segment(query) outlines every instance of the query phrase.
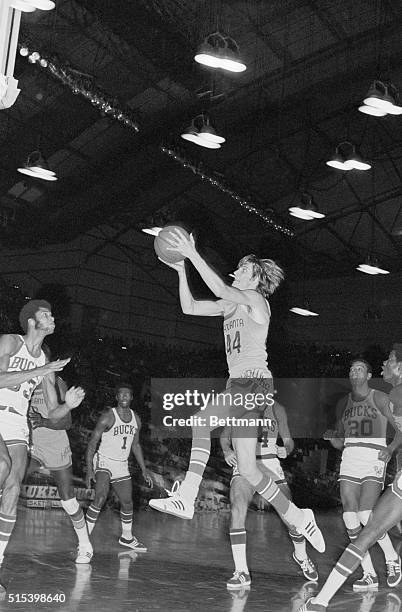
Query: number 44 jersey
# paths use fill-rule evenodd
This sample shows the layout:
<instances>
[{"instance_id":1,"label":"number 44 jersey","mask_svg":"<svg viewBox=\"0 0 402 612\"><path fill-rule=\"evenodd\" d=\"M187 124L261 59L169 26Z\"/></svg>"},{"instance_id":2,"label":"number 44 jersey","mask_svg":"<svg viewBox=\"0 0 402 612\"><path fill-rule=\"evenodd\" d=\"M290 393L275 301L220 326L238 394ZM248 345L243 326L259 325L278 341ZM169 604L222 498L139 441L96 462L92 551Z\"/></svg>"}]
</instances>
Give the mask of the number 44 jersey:
<instances>
[{"instance_id":1,"label":"number 44 jersey","mask_svg":"<svg viewBox=\"0 0 402 612\"><path fill-rule=\"evenodd\" d=\"M98 450L98 453L103 456L118 461L126 461L130 453L133 440L138 427L138 425L134 413L130 408L131 417L128 422L122 420L119 416L116 408L111 408L114 416L114 423L108 431L103 432Z\"/></svg>"},{"instance_id":2,"label":"number 44 jersey","mask_svg":"<svg viewBox=\"0 0 402 612\"><path fill-rule=\"evenodd\" d=\"M223 325L226 354L230 378L242 377L242 371L253 369L257 370L267 368L267 362L266 341L268 332L269 322L263 323L258 323L249 316L248 307L244 305L233 305L233 310L225 315Z\"/></svg>"},{"instance_id":3,"label":"number 44 jersey","mask_svg":"<svg viewBox=\"0 0 402 612\"><path fill-rule=\"evenodd\" d=\"M371 389L365 398L357 401L349 394L347 404L343 412L341 419L344 428L345 446L361 446L377 448L386 446L387 419L377 407L374 400L374 389Z\"/></svg>"}]
</instances>

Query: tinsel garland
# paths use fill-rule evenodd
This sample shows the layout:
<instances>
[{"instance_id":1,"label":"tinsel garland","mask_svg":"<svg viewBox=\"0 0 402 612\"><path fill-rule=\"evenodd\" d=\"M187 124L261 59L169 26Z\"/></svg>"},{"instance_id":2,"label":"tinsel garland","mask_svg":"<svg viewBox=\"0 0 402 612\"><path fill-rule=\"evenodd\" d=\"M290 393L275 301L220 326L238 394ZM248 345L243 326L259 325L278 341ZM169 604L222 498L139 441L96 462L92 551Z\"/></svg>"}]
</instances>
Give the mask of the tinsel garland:
<instances>
[{"instance_id":1,"label":"tinsel garland","mask_svg":"<svg viewBox=\"0 0 402 612\"><path fill-rule=\"evenodd\" d=\"M102 114L121 122L128 127L133 128L137 134L140 130L139 126L128 109L123 109L116 98L112 98L93 85L91 77L77 76L76 72L68 67L62 66L54 60L50 60L42 56L37 52L30 53L27 45L19 44L20 54L26 56L31 63L38 63L41 68L47 71L69 88L76 95L80 95L89 100L93 106L97 107ZM185 168L190 168L196 175L210 183L213 187L226 194L245 210L257 216L273 229L290 237L294 237L294 231L276 220L273 214L268 214L257 207L251 202L237 193L212 171L206 169L204 165L194 163L175 150L161 145L160 150L179 163Z\"/></svg>"},{"instance_id":2,"label":"tinsel garland","mask_svg":"<svg viewBox=\"0 0 402 612\"><path fill-rule=\"evenodd\" d=\"M268 214L257 207L247 199L241 196L219 178L217 174L207 169L203 164L195 163L176 150L162 145L159 149L165 154L172 158L179 163L185 168L189 168L193 173L209 183L218 190L228 195L238 204L244 209L253 214L259 217L267 224L277 231L282 233L290 237L294 237L294 231L276 220L273 214Z\"/></svg>"}]
</instances>

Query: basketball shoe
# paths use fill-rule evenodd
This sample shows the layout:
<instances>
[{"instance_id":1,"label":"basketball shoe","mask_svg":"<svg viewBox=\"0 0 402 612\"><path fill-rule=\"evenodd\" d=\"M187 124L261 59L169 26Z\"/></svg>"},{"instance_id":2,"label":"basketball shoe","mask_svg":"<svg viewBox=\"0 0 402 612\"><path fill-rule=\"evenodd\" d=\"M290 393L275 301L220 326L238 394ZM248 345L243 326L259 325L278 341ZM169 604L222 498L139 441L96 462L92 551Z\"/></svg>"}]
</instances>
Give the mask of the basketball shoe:
<instances>
[{"instance_id":1,"label":"basketball shoe","mask_svg":"<svg viewBox=\"0 0 402 612\"><path fill-rule=\"evenodd\" d=\"M300 560L296 557L295 553L292 554L294 561L298 564L301 569L304 576L308 581L313 582L318 582L318 573L315 565L312 560L308 557L302 560Z\"/></svg>"},{"instance_id":2,"label":"basketball shoe","mask_svg":"<svg viewBox=\"0 0 402 612\"><path fill-rule=\"evenodd\" d=\"M387 585L392 588L397 586L400 582L402 577L401 570L401 559L398 555L397 561L386 561L386 571Z\"/></svg>"},{"instance_id":3,"label":"basketball shoe","mask_svg":"<svg viewBox=\"0 0 402 612\"><path fill-rule=\"evenodd\" d=\"M358 579L353 585L353 591L357 592L362 591L374 590L378 590L379 583L378 578L376 574L364 573L361 579Z\"/></svg>"},{"instance_id":4,"label":"basketball shoe","mask_svg":"<svg viewBox=\"0 0 402 612\"><path fill-rule=\"evenodd\" d=\"M75 561L76 564L86 564L90 563L93 556L93 551L92 546L88 547L80 546L79 545L77 555Z\"/></svg>"},{"instance_id":5,"label":"basketball shoe","mask_svg":"<svg viewBox=\"0 0 402 612\"><path fill-rule=\"evenodd\" d=\"M120 545L125 546L137 552L147 552L147 547L143 544L137 540L137 539L134 535L131 539L127 539L122 537L120 537L119 542Z\"/></svg>"},{"instance_id":6,"label":"basketball shoe","mask_svg":"<svg viewBox=\"0 0 402 612\"><path fill-rule=\"evenodd\" d=\"M169 496L168 498L156 499L151 499L149 502L150 507L164 513L170 514L185 519L192 519L194 514L194 503L188 501L180 495L180 485L179 481L175 481L171 491L165 489Z\"/></svg>"},{"instance_id":7,"label":"basketball shoe","mask_svg":"<svg viewBox=\"0 0 402 612\"><path fill-rule=\"evenodd\" d=\"M294 526L300 534L304 536L317 551L321 553L325 552L325 541L323 537L322 533L317 524L315 520L314 514L312 510L308 508L301 510L304 514L304 520L302 524Z\"/></svg>"},{"instance_id":8,"label":"basketball shoe","mask_svg":"<svg viewBox=\"0 0 402 612\"><path fill-rule=\"evenodd\" d=\"M236 571L233 574L232 578L230 578L226 584L228 589L239 589L251 585L251 579L249 573Z\"/></svg>"}]
</instances>

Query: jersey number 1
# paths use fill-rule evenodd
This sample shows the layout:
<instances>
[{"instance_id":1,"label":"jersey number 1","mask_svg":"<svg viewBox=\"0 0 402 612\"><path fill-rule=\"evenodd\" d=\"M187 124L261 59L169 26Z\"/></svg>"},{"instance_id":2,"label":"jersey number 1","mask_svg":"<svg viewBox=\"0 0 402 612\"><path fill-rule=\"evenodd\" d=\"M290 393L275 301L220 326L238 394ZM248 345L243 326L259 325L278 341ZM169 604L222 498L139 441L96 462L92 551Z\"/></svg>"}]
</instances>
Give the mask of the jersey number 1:
<instances>
[{"instance_id":1,"label":"jersey number 1","mask_svg":"<svg viewBox=\"0 0 402 612\"><path fill-rule=\"evenodd\" d=\"M121 448L124 449L126 449L127 436L124 436L123 439L123 443Z\"/></svg>"}]
</instances>

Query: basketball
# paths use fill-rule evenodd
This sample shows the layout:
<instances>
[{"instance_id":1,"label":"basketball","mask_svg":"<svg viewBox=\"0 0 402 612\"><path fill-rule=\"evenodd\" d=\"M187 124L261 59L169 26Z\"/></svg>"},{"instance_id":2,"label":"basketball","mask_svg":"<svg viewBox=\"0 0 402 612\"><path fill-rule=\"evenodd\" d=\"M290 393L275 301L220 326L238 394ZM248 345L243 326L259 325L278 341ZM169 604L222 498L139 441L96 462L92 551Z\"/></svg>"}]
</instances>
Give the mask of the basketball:
<instances>
[{"instance_id":1,"label":"basketball","mask_svg":"<svg viewBox=\"0 0 402 612\"><path fill-rule=\"evenodd\" d=\"M188 239L189 237L188 232L179 226L169 225L162 229L159 234L155 237L154 244L154 249L158 257L162 260L169 263L177 263L183 261L184 257L180 253L168 250L171 246L168 241L173 237L172 230L180 230Z\"/></svg>"}]
</instances>

